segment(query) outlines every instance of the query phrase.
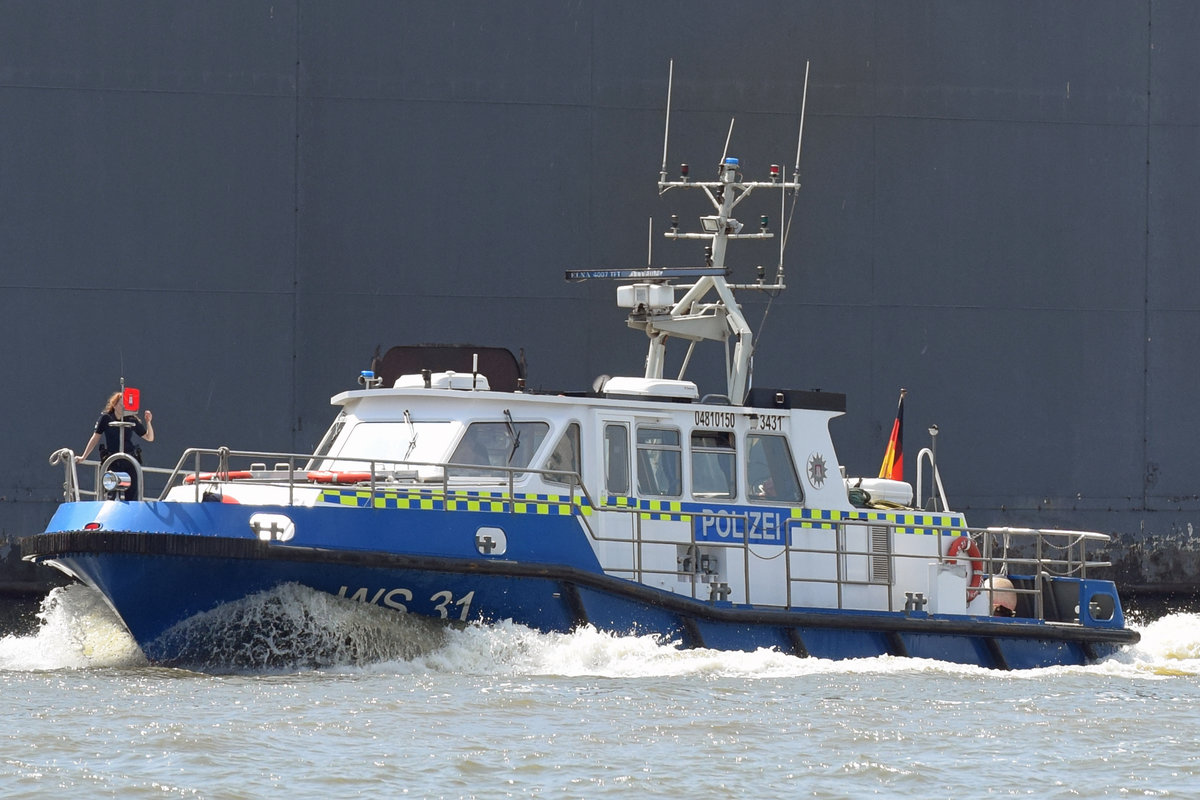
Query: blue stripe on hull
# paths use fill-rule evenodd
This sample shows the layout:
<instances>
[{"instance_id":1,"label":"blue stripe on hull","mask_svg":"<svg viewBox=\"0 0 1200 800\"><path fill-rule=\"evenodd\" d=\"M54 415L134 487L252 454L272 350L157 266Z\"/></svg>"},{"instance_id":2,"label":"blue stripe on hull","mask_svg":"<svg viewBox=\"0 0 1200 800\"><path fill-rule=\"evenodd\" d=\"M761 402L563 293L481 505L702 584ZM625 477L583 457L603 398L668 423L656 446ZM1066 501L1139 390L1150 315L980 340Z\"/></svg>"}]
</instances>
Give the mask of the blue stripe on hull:
<instances>
[{"instance_id":1,"label":"blue stripe on hull","mask_svg":"<svg viewBox=\"0 0 1200 800\"><path fill-rule=\"evenodd\" d=\"M997 637L887 630L887 615L854 615L864 627L845 626L846 614L824 614L831 626L789 625L782 621L755 623L714 619L705 615L707 604L699 603L693 609L672 608L595 587L579 586L552 576L491 574L298 561L189 557L127 553L65 554L57 560L105 593L151 661L175 663L181 642L167 634L175 624L224 604L292 582L350 600L453 621L494 621L509 619L539 630L566 632L583 622L620 634L657 634L687 646L749 651L762 648L829 659L864 658L885 655L906 655L987 667L1024 668L1086 663L1116 650L1117 645L1058 641L1038 637L1037 625L1029 625L1028 637Z\"/></svg>"},{"instance_id":2,"label":"blue stripe on hull","mask_svg":"<svg viewBox=\"0 0 1200 800\"><path fill-rule=\"evenodd\" d=\"M362 551L455 558L477 558L481 555L475 540L480 528L499 528L507 534L507 549L502 558L525 563L571 564L581 569L600 571L599 564L576 517L568 515L517 514L479 511L432 512L418 509L349 509L338 507L289 507L210 503L146 502L140 503L108 502L71 503L60 506L47 528L47 533L81 531L88 523L101 522L101 532L149 532L212 539L255 540L248 521L255 513L285 514L295 524L295 537L286 544L295 547L322 548L342 552Z\"/></svg>"},{"instance_id":3,"label":"blue stripe on hull","mask_svg":"<svg viewBox=\"0 0 1200 800\"><path fill-rule=\"evenodd\" d=\"M151 660L175 662L179 641L163 637L173 625L224 604L292 582L361 603L447 620L488 622L509 619L539 630L566 632L585 622L614 633L656 634L684 645L736 650L766 648L829 659L906 655L989 667L1018 668L1087 663L1116 650L1121 642L1136 641L1136 634L1108 629L957 617L937 618L886 612L759 608L698 601L602 574L575 519L548 515L538 524L508 530L508 552L501 556L483 553L474 540L480 525L504 526L507 516L491 512L461 512L443 517L444 525L433 528L423 512L388 511L374 527L345 532L346 517L377 513L367 508L349 515L336 509L295 509L298 545L262 541L248 535L220 536L207 533L140 533L68 530L34 537L30 547L38 557L54 559L106 595ZM184 507L182 519L166 514L180 504L154 503L137 505L136 514L162 513L161 526L191 528L205 519L217 532L240 527L256 509L218 504ZM81 517L122 504L75 504ZM555 560L534 560L521 554L549 549Z\"/></svg>"}]
</instances>

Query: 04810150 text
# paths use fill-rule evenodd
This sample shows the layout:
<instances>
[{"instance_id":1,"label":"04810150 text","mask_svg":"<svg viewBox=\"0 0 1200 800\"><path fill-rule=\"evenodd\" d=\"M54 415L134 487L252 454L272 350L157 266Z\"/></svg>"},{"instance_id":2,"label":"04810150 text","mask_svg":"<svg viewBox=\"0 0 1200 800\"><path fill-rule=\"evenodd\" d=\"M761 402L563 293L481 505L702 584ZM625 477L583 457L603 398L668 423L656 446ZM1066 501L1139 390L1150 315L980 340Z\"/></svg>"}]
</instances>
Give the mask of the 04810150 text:
<instances>
[{"instance_id":1,"label":"04810150 text","mask_svg":"<svg viewBox=\"0 0 1200 800\"><path fill-rule=\"evenodd\" d=\"M424 613L446 619L467 620L474 595L474 589L456 599L450 590L437 591L425 601L417 601L416 607L409 609L415 599L413 591L406 588L381 588L374 590L367 587L359 588L351 594L348 586L341 586L337 594L339 598L355 600L364 604L379 605L402 612Z\"/></svg>"}]
</instances>

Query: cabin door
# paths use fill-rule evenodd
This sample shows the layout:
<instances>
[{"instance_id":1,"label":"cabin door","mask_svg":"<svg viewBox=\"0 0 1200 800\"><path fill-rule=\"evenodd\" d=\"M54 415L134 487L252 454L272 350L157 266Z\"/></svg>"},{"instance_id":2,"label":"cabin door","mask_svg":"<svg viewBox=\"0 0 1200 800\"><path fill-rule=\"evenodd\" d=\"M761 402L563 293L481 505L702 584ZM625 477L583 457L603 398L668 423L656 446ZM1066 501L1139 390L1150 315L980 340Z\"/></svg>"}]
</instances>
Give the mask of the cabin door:
<instances>
[{"instance_id":1,"label":"cabin door","mask_svg":"<svg viewBox=\"0 0 1200 800\"><path fill-rule=\"evenodd\" d=\"M632 417L615 417L605 416L599 420L598 431L599 440L594 451L600 454L598 495L593 498L596 503L596 530L600 545L601 560L607 572L632 579L637 569L634 536L637 519L636 505L634 501L633 452L632 440L634 425Z\"/></svg>"}]
</instances>

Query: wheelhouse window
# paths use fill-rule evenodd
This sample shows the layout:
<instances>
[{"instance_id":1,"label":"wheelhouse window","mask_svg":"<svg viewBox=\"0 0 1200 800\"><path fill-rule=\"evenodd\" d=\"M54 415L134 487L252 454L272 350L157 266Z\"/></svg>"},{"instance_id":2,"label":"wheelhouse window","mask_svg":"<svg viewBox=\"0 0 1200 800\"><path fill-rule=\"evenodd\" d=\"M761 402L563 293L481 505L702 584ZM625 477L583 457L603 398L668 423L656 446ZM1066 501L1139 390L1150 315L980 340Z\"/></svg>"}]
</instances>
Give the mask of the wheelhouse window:
<instances>
[{"instance_id":1,"label":"wheelhouse window","mask_svg":"<svg viewBox=\"0 0 1200 800\"><path fill-rule=\"evenodd\" d=\"M803 503L803 495L787 439L783 436L752 433L747 436L747 484L748 497L753 501L784 503Z\"/></svg>"},{"instance_id":2,"label":"wheelhouse window","mask_svg":"<svg viewBox=\"0 0 1200 800\"><path fill-rule=\"evenodd\" d=\"M736 493L736 451L732 432L722 431L692 431L691 438L692 495L699 498L733 498Z\"/></svg>"},{"instance_id":3,"label":"wheelhouse window","mask_svg":"<svg viewBox=\"0 0 1200 800\"><path fill-rule=\"evenodd\" d=\"M576 423L570 423L556 444L545 464L544 469L553 470L545 475L548 481L560 483L577 484L579 479L581 461L580 450L580 426Z\"/></svg>"},{"instance_id":4,"label":"wheelhouse window","mask_svg":"<svg viewBox=\"0 0 1200 800\"><path fill-rule=\"evenodd\" d=\"M430 422L396 421L358 421L351 423L342 415L334 423L316 451L311 468L336 471L367 471L372 459L378 472L406 471L422 463L437 463L445 460L455 428L449 421Z\"/></svg>"},{"instance_id":5,"label":"wheelhouse window","mask_svg":"<svg viewBox=\"0 0 1200 800\"><path fill-rule=\"evenodd\" d=\"M313 462L312 466L316 467L316 461L328 454L335 441L345 426L346 415L344 411L341 411L331 426L327 431L314 452Z\"/></svg>"},{"instance_id":6,"label":"wheelhouse window","mask_svg":"<svg viewBox=\"0 0 1200 800\"><path fill-rule=\"evenodd\" d=\"M403 469L407 464L418 462L436 462L444 459L453 431L451 422L363 422L359 421L350 431L339 451L339 455L373 459L380 463L380 469ZM359 462L357 468L364 469L366 464ZM334 468L355 469L352 465Z\"/></svg>"},{"instance_id":7,"label":"wheelhouse window","mask_svg":"<svg viewBox=\"0 0 1200 800\"><path fill-rule=\"evenodd\" d=\"M679 430L639 426L637 433L638 489L641 494L660 496L677 497L682 494L682 484L681 473L682 453Z\"/></svg>"},{"instance_id":8,"label":"wheelhouse window","mask_svg":"<svg viewBox=\"0 0 1200 800\"><path fill-rule=\"evenodd\" d=\"M533 456L548 433L549 425L544 422L475 422L470 424L450 458L453 464L478 465L479 469L463 468L451 468L451 475L505 477L504 468L517 468L528 467Z\"/></svg>"},{"instance_id":9,"label":"wheelhouse window","mask_svg":"<svg viewBox=\"0 0 1200 800\"><path fill-rule=\"evenodd\" d=\"M628 495L630 491L630 459L629 430L627 426L622 424L606 424L604 432L605 487L608 494L617 495Z\"/></svg>"}]
</instances>

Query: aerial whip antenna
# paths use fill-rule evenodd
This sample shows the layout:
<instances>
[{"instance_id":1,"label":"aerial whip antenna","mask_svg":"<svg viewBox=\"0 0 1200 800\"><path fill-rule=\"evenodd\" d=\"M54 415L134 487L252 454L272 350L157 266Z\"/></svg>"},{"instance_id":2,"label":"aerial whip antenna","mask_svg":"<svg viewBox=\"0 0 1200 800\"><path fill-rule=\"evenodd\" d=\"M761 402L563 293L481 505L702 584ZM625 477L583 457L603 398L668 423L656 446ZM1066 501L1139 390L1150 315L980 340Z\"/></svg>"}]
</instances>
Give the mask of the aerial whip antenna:
<instances>
[{"instance_id":1,"label":"aerial whip antenna","mask_svg":"<svg viewBox=\"0 0 1200 800\"><path fill-rule=\"evenodd\" d=\"M665 183L667 176L666 166L668 146L670 110L671 106L671 99L673 84L673 58L669 62L668 93L667 100L662 163L660 173L660 183Z\"/></svg>"},{"instance_id":2,"label":"aerial whip antenna","mask_svg":"<svg viewBox=\"0 0 1200 800\"><path fill-rule=\"evenodd\" d=\"M797 150L793 176L793 181L798 180L802 139L806 108L806 100L809 75L809 70L810 62L806 61L806 66L802 100L801 114L797 146Z\"/></svg>"},{"instance_id":3,"label":"aerial whip antenna","mask_svg":"<svg viewBox=\"0 0 1200 800\"><path fill-rule=\"evenodd\" d=\"M731 122L720 163L723 165L727 156L728 151L733 129L734 128L735 118L731 117Z\"/></svg>"},{"instance_id":4,"label":"aerial whip antenna","mask_svg":"<svg viewBox=\"0 0 1200 800\"><path fill-rule=\"evenodd\" d=\"M790 225L790 219L789 217L783 233L780 237L780 246L779 261L777 275L777 283L783 283L783 277L784 251L787 234L787 230ZM785 220L786 189L781 189L780 202L780 220Z\"/></svg>"},{"instance_id":5,"label":"aerial whip antenna","mask_svg":"<svg viewBox=\"0 0 1200 800\"><path fill-rule=\"evenodd\" d=\"M650 215L649 220L648 247L647 262L647 267L649 268L653 266L652 256L654 236L653 217Z\"/></svg>"},{"instance_id":6,"label":"aerial whip antenna","mask_svg":"<svg viewBox=\"0 0 1200 800\"><path fill-rule=\"evenodd\" d=\"M807 87L808 89L810 61L806 61L804 83L802 97L801 116L800 120L795 163L793 174L793 183L798 184L799 180L800 157L806 109ZM798 189L793 195L792 207L787 217L787 222L780 243L780 261L779 270L782 275L783 263L783 255L794 216L796 203L798 196ZM781 217L783 213L783 201L781 195Z\"/></svg>"}]
</instances>

